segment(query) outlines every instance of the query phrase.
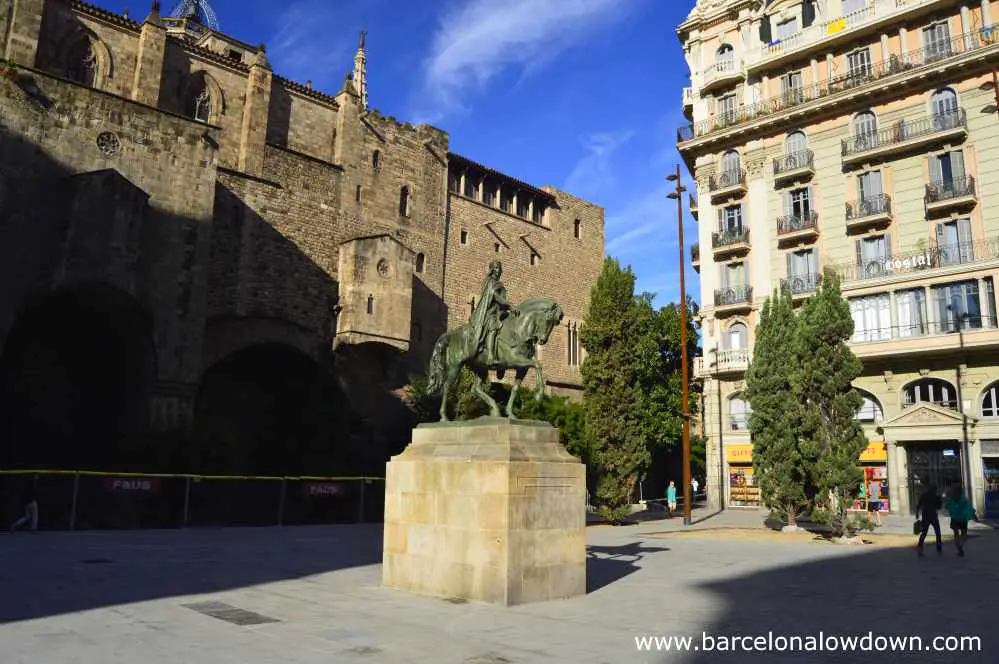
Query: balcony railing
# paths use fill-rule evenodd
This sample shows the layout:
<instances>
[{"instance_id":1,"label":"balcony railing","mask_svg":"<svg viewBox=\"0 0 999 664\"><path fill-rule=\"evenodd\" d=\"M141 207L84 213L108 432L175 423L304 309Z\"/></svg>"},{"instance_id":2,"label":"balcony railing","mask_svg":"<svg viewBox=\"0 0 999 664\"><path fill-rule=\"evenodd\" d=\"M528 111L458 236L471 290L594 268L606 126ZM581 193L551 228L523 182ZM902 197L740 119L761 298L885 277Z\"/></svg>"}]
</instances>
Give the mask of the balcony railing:
<instances>
[{"instance_id":1,"label":"balcony railing","mask_svg":"<svg viewBox=\"0 0 999 664\"><path fill-rule=\"evenodd\" d=\"M879 195L846 203L846 221L873 216L891 214L891 197L885 194Z\"/></svg>"},{"instance_id":2,"label":"balcony railing","mask_svg":"<svg viewBox=\"0 0 999 664\"><path fill-rule=\"evenodd\" d=\"M724 229L718 232L712 232L712 248L715 249L749 242L749 229L744 227L740 227L733 229Z\"/></svg>"},{"instance_id":3,"label":"balcony railing","mask_svg":"<svg viewBox=\"0 0 999 664\"><path fill-rule=\"evenodd\" d=\"M777 221L778 235L786 234L809 229L813 229L817 227L818 215L816 212L809 212L804 215L787 215L778 217Z\"/></svg>"},{"instance_id":4,"label":"balcony railing","mask_svg":"<svg viewBox=\"0 0 999 664\"><path fill-rule=\"evenodd\" d=\"M914 322L905 324L874 328L856 328L850 340L853 343L873 343L881 341L887 341L957 333L959 330L966 331L997 329L997 317L993 315L978 315L933 322L925 320L927 312L922 309L910 311L900 308L899 314L908 313L908 318Z\"/></svg>"},{"instance_id":5,"label":"balcony railing","mask_svg":"<svg viewBox=\"0 0 999 664\"><path fill-rule=\"evenodd\" d=\"M860 72L854 71L797 88L709 118L696 123L680 127L677 132L677 141L682 143L732 126L739 125L770 116L806 103L906 72L913 72L921 67L932 65L941 61L991 46L997 42L995 38L999 25L992 25L957 36L947 42L939 42L926 49L917 49L901 55L895 55Z\"/></svg>"},{"instance_id":6,"label":"balcony railing","mask_svg":"<svg viewBox=\"0 0 999 664\"><path fill-rule=\"evenodd\" d=\"M814 169L814 153L810 150L803 151L795 152L773 160L773 171L775 176L790 172L806 169Z\"/></svg>"},{"instance_id":7,"label":"balcony railing","mask_svg":"<svg viewBox=\"0 0 999 664\"><path fill-rule=\"evenodd\" d=\"M694 98L693 89L691 86L683 87L682 98L682 103L684 107L692 106L694 102Z\"/></svg>"},{"instance_id":8,"label":"balcony railing","mask_svg":"<svg viewBox=\"0 0 999 664\"><path fill-rule=\"evenodd\" d=\"M741 61L733 57L719 60L711 66L701 72L701 87L702 89L711 85L716 81L737 74L741 73L742 67Z\"/></svg>"},{"instance_id":9,"label":"balcony railing","mask_svg":"<svg viewBox=\"0 0 999 664\"><path fill-rule=\"evenodd\" d=\"M976 195L975 184L975 179L971 175L967 177L935 182L926 185L924 201L929 204Z\"/></svg>"},{"instance_id":10,"label":"balcony railing","mask_svg":"<svg viewBox=\"0 0 999 664\"><path fill-rule=\"evenodd\" d=\"M865 153L880 148L898 144L914 139L962 127L967 128L967 118L965 110L959 108L952 112L946 113L940 113L916 120L900 120L890 128L875 132L858 134L842 140L841 147L842 156L846 157L851 155Z\"/></svg>"},{"instance_id":11,"label":"balcony railing","mask_svg":"<svg viewBox=\"0 0 999 664\"><path fill-rule=\"evenodd\" d=\"M744 169L721 172L720 174L709 177L709 191L713 192L741 185L745 185L746 177L746 172Z\"/></svg>"},{"instance_id":12,"label":"balcony railing","mask_svg":"<svg viewBox=\"0 0 999 664\"><path fill-rule=\"evenodd\" d=\"M727 306L751 303L753 298L753 291L752 286L732 286L714 290L714 302L716 307L723 306Z\"/></svg>"},{"instance_id":13,"label":"balcony railing","mask_svg":"<svg viewBox=\"0 0 999 664\"><path fill-rule=\"evenodd\" d=\"M691 258L692 263L697 263L700 259L700 249L699 244L692 244L690 248Z\"/></svg>"},{"instance_id":14,"label":"balcony railing","mask_svg":"<svg viewBox=\"0 0 999 664\"><path fill-rule=\"evenodd\" d=\"M956 399L948 400L924 401L923 400L915 401L908 397L904 397L901 405L903 410L923 404L931 404L952 410L958 410Z\"/></svg>"},{"instance_id":15,"label":"balcony railing","mask_svg":"<svg viewBox=\"0 0 999 664\"><path fill-rule=\"evenodd\" d=\"M869 259L861 263L853 262L832 266L844 282L870 279L918 272L957 265L999 260L999 237L989 239L960 243L953 243L913 250L900 254L881 258Z\"/></svg>"},{"instance_id":16,"label":"balcony railing","mask_svg":"<svg viewBox=\"0 0 999 664\"><path fill-rule=\"evenodd\" d=\"M798 275L792 275L785 279L781 279L781 284L782 288L786 289L793 295L800 295L810 293L816 290L820 284L822 279L822 275L818 273Z\"/></svg>"}]
</instances>

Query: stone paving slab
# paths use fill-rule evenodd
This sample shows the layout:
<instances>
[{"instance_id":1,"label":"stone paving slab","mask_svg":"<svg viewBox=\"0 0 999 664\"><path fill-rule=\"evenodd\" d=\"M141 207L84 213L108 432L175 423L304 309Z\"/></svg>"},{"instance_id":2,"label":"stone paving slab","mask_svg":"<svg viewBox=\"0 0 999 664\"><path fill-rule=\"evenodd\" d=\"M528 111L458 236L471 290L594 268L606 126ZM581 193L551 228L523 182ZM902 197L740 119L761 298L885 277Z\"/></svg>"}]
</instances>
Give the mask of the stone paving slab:
<instances>
[{"instance_id":1,"label":"stone paving slab","mask_svg":"<svg viewBox=\"0 0 999 664\"><path fill-rule=\"evenodd\" d=\"M9 663L130 662L184 664L342 663L528 664L537 662L630 663L739 661L830 662L956 661L952 653L824 653L662 653L637 651L636 635L684 636L748 634L868 633L935 635L961 632L981 635L987 652L961 656L964 662L999 661L988 618L997 588L994 561L999 550L999 537L987 530L974 533L967 558L957 558L951 545L940 558L932 552L919 560L912 548L852 547L810 542L650 536L682 527L660 522L628 527L588 528L590 593L583 598L507 608L418 597L380 587L380 525L107 533L47 533L0 536L0 663ZM278 621L241 627L183 607L196 602L219 602ZM724 516L714 527L750 519Z\"/></svg>"}]
</instances>

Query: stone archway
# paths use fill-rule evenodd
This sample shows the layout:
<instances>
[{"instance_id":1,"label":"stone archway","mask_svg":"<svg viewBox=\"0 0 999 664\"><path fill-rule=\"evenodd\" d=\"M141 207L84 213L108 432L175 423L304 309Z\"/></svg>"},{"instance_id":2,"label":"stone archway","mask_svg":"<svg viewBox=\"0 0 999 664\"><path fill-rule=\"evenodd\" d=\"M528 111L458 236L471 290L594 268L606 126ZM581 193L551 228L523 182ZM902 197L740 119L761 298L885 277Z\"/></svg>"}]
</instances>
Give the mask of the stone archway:
<instances>
[{"instance_id":1,"label":"stone archway","mask_svg":"<svg viewBox=\"0 0 999 664\"><path fill-rule=\"evenodd\" d=\"M89 469L126 468L141 461L135 445L149 423L149 402L157 371L152 318L130 294L100 283L64 287L29 299L23 306L5 342L0 362L0 465L14 467Z\"/></svg>"},{"instance_id":2,"label":"stone archway","mask_svg":"<svg viewBox=\"0 0 999 664\"><path fill-rule=\"evenodd\" d=\"M291 345L277 342L266 342L247 346L216 361L203 374L195 404L194 427L197 443L197 459L192 460L194 466L204 472L239 473L262 475L326 475L338 472L344 463L336 456L343 451L337 447L340 400L329 374L317 361Z\"/></svg>"}]
</instances>

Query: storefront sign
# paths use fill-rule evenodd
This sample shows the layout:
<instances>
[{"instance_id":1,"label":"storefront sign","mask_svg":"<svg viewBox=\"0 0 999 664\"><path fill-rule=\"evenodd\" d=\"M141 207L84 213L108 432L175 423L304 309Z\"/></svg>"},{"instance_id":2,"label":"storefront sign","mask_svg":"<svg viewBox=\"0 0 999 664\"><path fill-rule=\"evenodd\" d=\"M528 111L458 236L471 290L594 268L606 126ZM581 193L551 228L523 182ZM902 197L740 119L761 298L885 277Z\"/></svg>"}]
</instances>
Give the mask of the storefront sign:
<instances>
[{"instance_id":1,"label":"storefront sign","mask_svg":"<svg viewBox=\"0 0 999 664\"><path fill-rule=\"evenodd\" d=\"M343 485L339 483L309 483L305 485L306 493L308 496L319 497L330 497L343 495L344 491Z\"/></svg>"},{"instance_id":2,"label":"storefront sign","mask_svg":"<svg viewBox=\"0 0 999 664\"><path fill-rule=\"evenodd\" d=\"M743 464L752 464L752 444L725 445L725 458L728 463Z\"/></svg>"},{"instance_id":3,"label":"storefront sign","mask_svg":"<svg viewBox=\"0 0 999 664\"><path fill-rule=\"evenodd\" d=\"M879 441L869 441L868 445L861 453L859 459L863 462L887 462L887 454L886 443Z\"/></svg>"},{"instance_id":4,"label":"storefront sign","mask_svg":"<svg viewBox=\"0 0 999 664\"><path fill-rule=\"evenodd\" d=\"M103 486L106 491L121 492L144 493L154 493L159 491L160 487L160 478L104 478L103 482Z\"/></svg>"},{"instance_id":5,"label":"storefront sign","mask_svg":"<svg viewBox=\"0 0 999 664\"><path fill-rule=\"evenodd\" d=\"M999 456L999 440L981 440L981 454L984 456Z\"/></svg>"}]
</instances>

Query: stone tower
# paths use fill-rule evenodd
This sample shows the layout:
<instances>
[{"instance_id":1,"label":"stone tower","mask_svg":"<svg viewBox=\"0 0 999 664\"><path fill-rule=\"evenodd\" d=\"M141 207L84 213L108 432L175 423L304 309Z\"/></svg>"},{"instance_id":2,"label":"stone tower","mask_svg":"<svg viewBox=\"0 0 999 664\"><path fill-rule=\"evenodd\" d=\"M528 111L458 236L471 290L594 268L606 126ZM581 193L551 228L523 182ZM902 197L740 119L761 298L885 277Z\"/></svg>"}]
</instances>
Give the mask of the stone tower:
<instances>
[{"instance_id":1,"label":"stone tower","mask_svg":"<svg viewBox=\"0 0 999 664\"><path fill-rule=\"evenodd\" d=\"M361 99L361 105L363 110L367 110L368 106L368 100L366 76L366 55L364 49L365 45L366 31L360 31L359 44L354 60L353 80L355 88Z\"/></svg>"}]
</instances>

